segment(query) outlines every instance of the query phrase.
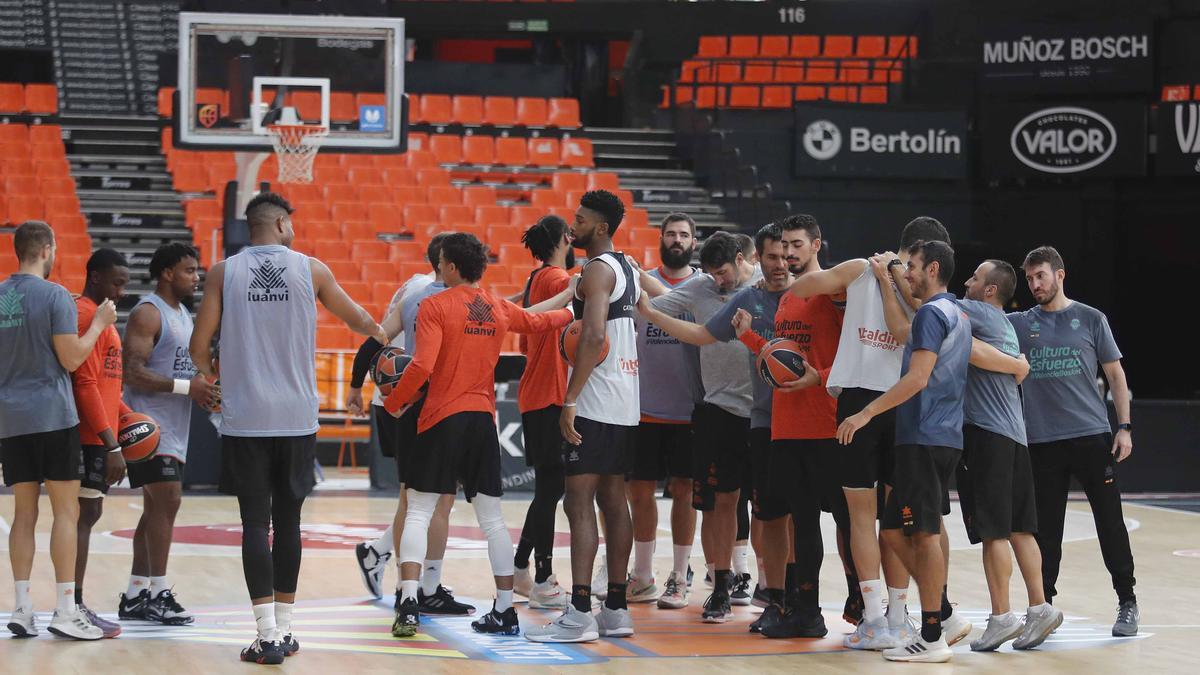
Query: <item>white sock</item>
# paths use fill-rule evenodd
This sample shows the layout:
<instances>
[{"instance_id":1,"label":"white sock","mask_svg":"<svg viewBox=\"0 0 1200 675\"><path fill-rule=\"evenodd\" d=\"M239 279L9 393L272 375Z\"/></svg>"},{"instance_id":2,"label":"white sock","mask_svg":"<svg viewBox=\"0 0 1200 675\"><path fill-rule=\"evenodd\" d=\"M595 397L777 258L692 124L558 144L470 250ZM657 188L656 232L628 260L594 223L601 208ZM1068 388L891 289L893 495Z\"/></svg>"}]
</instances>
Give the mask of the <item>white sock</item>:
<instances>
[{"instance_id":1,"label":"white sock","mask_svg":"<svg viewBox=\"0 0 1200 675\"><path fill-rule=\"evenodd\" d=\"M1027 612L1030 613L1040 614L1048 609L1052 606L1047 602L1045 602L1038 605L1032 605L1028 607Z\"/></svg>"},{"instance_id":2,"label":"white sock","mask_svg":"<svg viewBox=\"0 0 1200 675\"><path fill-rule=\"evenodd\" d=\"M907 618L907 588L902 589L898 588L888 587L888 602L887 615L889 627L898 627L903 626Z\"/></svg>"},{"instance_id":3,"label":"white sock","mask_svg":"<svg viewBox=\"0 0 1200 675\"><path fill-rule=\"evenodd\" d=\"M883 618L883 613L882 594L884 586L883 582L878 579L873 580L861 581L859 583L864 605L864 619L868 622L874 622Z\"/></svg>"},{"instance_id":4,"label":"white sock","mask_svg":"<svg viewBox=\"0 0 1200 675\"><path fill-rule=\"evenodd\" d=\"M158 597L158 594L165 590L169 590L169 587L166 576L155 577L153 576L149 578L150 582L150 593L152 598Z\"/></svg>"},{"instance_id":5,"label":"white sock","mask_svg":"<svg viewBox=\"0 0 1200 675\"><path fill-rule=\"evenodd\" d=\"M642 582L649 582L653 580L653 557L656 543L654 539L649 541L634 541L634 569L633 576L638 580Z\"/></svg>"},{"instance_id":6,"label":"white sock","mask_svg":"<svg viewBox=\"0 0 1200 675\"><path fill-rule=\"evenodd\" d=\"M735 545L733 552L733 570L739 577L749 573L749 545Z\"/></svg>"},{"instance_id":7,"label":"white sock","mask_svg":"<svg viewBox=\"0 0 1200 675\"><path fill-rule=\"evenodd\" d=\"M125 599L133 599L137 597L142 590L150 589L150 577L144 576L130 575L129 582L125 595Z\"/></svg>"},{"instance_id":8,"label":"white sock","mask_svg":"<svg viewBox=\"0 0 1200 675\"><path fill-rule=\"evenodd\" d=\"M673 545L673 571L677 573L680 577L686 579L686 575L692 549L692 544L685 545Z\"/></svg>"},{"instance_id":9,"label":"white sock","mask_svg":"<svg viewBox=\"0 0 1200 675\"><path fill-rule=\"evenodd\" d=\"M271 602L251 606L255 617L258 638L265 641L272 641L276 639L277 627L275 616L275 603Z\"/></svg>"},{"instance_id":10,"label":"white sock","mask_svg":"<svg viewBox=\"0 0 1200 675\"><path fill-rule=\"evenodd\" d=\"M294 603L287 603L276 601L274 604L274 617L277 630L281 636L285 636L291 633L292 616L295 605Z\"/></svg>"},{"instance_id":11,"label":"white sock","mask_svg":"<svg viewBox=\"0 0 1200 675\"><path fill-rule=\"evenodd\" d=\"M377 554L381 555L392 552L394 547L393 532L393 525L389 525L378 539L368 544Z\"/></svg>"},{"instance_id":12,"label":"white sock","mask_svg":"<svg viewBox=\"0 0 1200 675\"><path fill-rule=\"evenodd\" d=\"M21 581L15 581L15 609L24 609L28 611L32 611L33 607L30 595L30 580L23 580Z\"/></svg>"},{"instance_id":13,"label":"white sock","mask_svg":"<svg viewBox=\"0 0 1200 675\"><path fill-rule=\"evenodd\" d=\"M420 582L420 590L426 596L430 596L434 594L440 584L441 576L442 560L425 560L423 570Z\"/></svg>"},{"instance_id":14,"label":"white sock","mask_svg":"<svg viewBox=\"0 0 1200 675\"><path fill-rule=\"evenodd\" d=\"M1005 624L1009 624L1018 620L1011 610L1001 615L991 614L990 617L993 620L999 621Z\"/></svg>"},{"instance_id":15,"label":"white sock","mask_svg":"<svg viewBox=\"0 0 1200 675\"><path fill-rule=\"evenodd\" d=\"M61 614L72 614L76 611L75 594L76 585L73 581L68 583L56 583L56 590L57 595L56 606L56 610Z\"/></svg>"},{"instance_id":16,"label":"white sock","mask_svg":"<svg viewBox=\"0 0 1200 675\"><path fill-rule=\"evenodd\" d=\"M409 599L416 600L419 586L419 581L415 580L402 580L400 589L402 596L402 602Z\"/></svg>"},{"instance_id":17,"label":"white sock","mask_svg":"<svg viewBox=\"0 0 1200 675\"><path fill-rule=\"evenodd\" d=\"M513 590L503 590L497 589L497 594L495 602L495 608L497 612L504 612L512 607Z\"/></svg>"}]
</instances>

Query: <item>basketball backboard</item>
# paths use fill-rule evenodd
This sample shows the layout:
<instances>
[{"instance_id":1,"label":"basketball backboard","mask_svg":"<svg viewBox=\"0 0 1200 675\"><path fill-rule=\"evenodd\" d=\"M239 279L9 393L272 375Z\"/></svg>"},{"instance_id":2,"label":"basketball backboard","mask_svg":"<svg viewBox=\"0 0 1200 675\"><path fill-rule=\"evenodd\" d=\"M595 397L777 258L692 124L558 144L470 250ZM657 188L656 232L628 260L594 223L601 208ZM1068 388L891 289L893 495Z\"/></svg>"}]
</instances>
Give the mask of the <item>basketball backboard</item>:
<instances>
[{"instance_id":1,"label":"basketball backboard","mask_svg":"<svg viewBox=\"0 0 1200 675\"><path fill-rule=\"evenodd\" d=\"M336 152L402 152L407 118L403 109L405 40L403 18L284 15L183 12L179 15L179 57L178 90L174 108L175 144L181 148L269 153L273 147L267 128L275 123L327 126L321 150Z\"/></svg>"}]
</instances>

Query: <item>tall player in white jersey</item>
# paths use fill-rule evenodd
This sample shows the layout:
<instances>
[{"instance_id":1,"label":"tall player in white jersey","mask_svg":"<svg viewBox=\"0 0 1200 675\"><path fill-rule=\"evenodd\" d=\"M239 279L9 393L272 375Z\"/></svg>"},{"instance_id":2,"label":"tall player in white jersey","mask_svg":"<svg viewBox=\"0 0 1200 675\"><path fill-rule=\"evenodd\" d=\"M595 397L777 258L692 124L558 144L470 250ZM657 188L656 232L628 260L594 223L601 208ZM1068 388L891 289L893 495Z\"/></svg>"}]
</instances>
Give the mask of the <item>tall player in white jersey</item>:
<instances>
[{"instance_id":1,"label":"tall player in white jersey","mask_svg":"<svg viewBox=\"0 0 1200 675\"><path fill-rule=\"evenodd\" d=\"M318 405L315 376L316 304L318 300L357 333L389 342L382 328L344 292L324 263L289 249L294 237L290 203L278 195L263 191L246 208L252 245L214 266L206 278L205 291L190 344L192 360L199 372L214 379L217 375L210 346L215 335L220 334L220 358L226 374L222 381L222 492L237 496L242 524L242 562L257 627L257 639L240 654L243 661L276 665L299 648L290 631L301 558L300 515L304 500L313 487Z\"/></svg>"},{"instance_id":2,"label":"tall player in white jersey","mask_svg":"<svg viewBox=\"0 0 1200 675\"><path fill-rule=\"evenodd\" d=\"M157 286L154 292L143 296L131 311L125 332L123 358L124 398L129 407L150 416L159 424L160 440L156 454L148 461L129 465L130 485L143 488L143 509L133 540L133 557L128 588L119 599L120 617L155 620L170 625L191 623L193 619L176 601L166 576L174 523L181 501L183 474L187 453L193 401L206 409L219 402L220 388L195 371L188 350L193 328L192 316L183 301L192 299L199 282L199 253L193 248L180 242L160 246L153 255L148 269Z\"/></svg>"},{"instance_id":3,"label":"tall player in white jersey","mask_svg":"<svg viewBox=\"0 0 1200 675\"><path fill-rule=\"evenodd\" d=\"M618 197L608 191L598 190L583 194L573 228L574 246L585 249L589 260L583 268L574 306L584 325L578 343L574 367L569 374L559 425L564 436L565 508L571 528L572 602L553 623L526 632L528 640L550 642L584 642L603 636L624 637L633 635L633 626L626 603L626 582L619 576L609 579L608 593L598 617L592 615L590 577L598 545L598 532L594 504L599 506L606 521L606 547L610 569L626 571L632 543L632 524L626 496L625 477L630 472L635 433L641 416L634 311L641 293L638 276L622 254L613 250L612 238L623 218L625 208ZM606 358L599 359L606 337L610 346Z\"/></svg>"}]
</instances>

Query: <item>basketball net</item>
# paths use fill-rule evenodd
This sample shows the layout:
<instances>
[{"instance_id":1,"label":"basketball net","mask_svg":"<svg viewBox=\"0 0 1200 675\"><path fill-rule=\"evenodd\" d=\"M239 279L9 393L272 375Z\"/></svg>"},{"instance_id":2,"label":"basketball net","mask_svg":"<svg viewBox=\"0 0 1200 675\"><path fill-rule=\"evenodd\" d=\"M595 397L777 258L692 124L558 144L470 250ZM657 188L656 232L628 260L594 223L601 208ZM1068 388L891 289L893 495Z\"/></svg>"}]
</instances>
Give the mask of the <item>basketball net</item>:
<instances>
[{"instance_id":1,"label":"basketball net","mask_svg":"<svg viewBox=\"0 0 1200 675\"><path fill-rule=\"evenodd\" d=\"M328 127L316 125L290 124L268 125L268 130L278 161L278 183L311 183L313 179L312 172L315 157L324 138L328 133Z\"/></svg>"}]
</instances>

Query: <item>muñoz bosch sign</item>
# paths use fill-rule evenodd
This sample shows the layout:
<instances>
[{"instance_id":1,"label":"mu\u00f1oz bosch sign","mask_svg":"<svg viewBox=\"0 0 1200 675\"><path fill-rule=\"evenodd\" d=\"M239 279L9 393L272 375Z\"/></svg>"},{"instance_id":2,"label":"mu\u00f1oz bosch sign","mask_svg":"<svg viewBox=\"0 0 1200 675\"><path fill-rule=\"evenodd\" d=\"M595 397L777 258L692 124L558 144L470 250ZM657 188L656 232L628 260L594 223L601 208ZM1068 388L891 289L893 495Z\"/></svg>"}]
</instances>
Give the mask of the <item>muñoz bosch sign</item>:
<instances>
[{"instance_id":1,"label":"mu\u00f1oz bosch sign","mask_svg":"<svg viewBox=\"0 0 1200 675\"><path fill-rule=\"evenodd\" d=\"M1033 24L1003 25L985 30L980 48L980 78L986 88L1007 91L1147 91L1153 86L1153 24L1147 17L1115 21L1062 24Z\"/></svg>"}]
</instances>

